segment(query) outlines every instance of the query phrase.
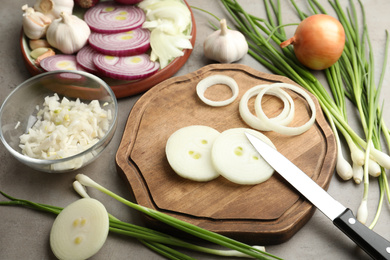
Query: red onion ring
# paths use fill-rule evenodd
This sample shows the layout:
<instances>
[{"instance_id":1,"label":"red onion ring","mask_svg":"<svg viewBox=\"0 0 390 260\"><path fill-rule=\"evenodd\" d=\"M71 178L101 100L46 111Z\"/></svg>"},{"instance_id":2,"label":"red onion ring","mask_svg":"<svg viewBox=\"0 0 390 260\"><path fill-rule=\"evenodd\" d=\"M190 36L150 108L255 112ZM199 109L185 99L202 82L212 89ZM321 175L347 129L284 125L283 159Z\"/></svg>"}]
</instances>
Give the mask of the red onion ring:
<instances>
[{"instance_id":1,"label":"red onion ring","mask_svg":"<svg viewBox=\"0 0 390 260\"><path fill-rule=\"evenodd\" d=\"M57 55L51 56L44 59L40 62L40 66L46 71L65 70L77 70L84 71L82 67L79 66L76 59L76 55L57 54L59 55Z\"/></svg>"},{"instance_id":2,"label":"red onion ring","mask_svg":"<svg viewBox=\"0 0 390 260\"><path fill-rule=\"evenodd\" d=\"M137 29L125 32L115 33L107 34L109 33L97 33L93 32L89 38L89 43L92 48L99 52L103 54L114 56L131 56L141 54L146 52L150 47L150 31L147 29L137 28Z\"/></svg>"},{"instance_id":3,"label":"red onion ring","mask_svg":"<svg viewBox=\"0 0 390 260\"><path fill-rule=\"evenodd\" d=\"M94 74L98 74L98 71L95 66L93 62L93 58L97 53L91 46L87 45L86 45L77 53L76 58L77 63L86 71Z\"/></svg>"},{"instance_id":4,"label":"red onion ring","mask_svg":"<svg viewBox=\"0 0 390 260\"><path fill-rule=\"evenodd\" d=\"M105 76L120 80L135 80L142 79L148 77L158 71L160 66L158 62L152 62L148 54L142 54L134 56L116 57L118 56L109 56L102 54L97 54L94 58L94 63L97 69Z\"/></svg>"},{"instance_id":5,"label":"red onion ring","mask_svg":"<svg viewBox=\"0 0 390 260\"><path fill-rule=\"evenodd\" d=\"M102 2L95 6L87 10L84 16L84 21L90 26L91 30L96 32L103 33L126 32L141 27L145 20L146 16L143 10L136 6L132 5L124 5L118 4L112 1Z\"/></svg>"}]
</instances>

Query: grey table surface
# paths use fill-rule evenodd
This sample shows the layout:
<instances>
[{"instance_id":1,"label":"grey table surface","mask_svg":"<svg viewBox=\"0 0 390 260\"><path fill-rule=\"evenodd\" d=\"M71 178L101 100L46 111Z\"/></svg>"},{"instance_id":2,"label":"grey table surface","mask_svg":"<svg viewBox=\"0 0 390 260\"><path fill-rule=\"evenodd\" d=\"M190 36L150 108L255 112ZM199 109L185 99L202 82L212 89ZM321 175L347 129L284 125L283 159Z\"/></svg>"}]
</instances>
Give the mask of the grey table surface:
<instances>
[{"instance_id":1,"label":"grey table surface","mask_svg":"<svg viewBox=\"0 0 390 260\"><path fill-rule=\"evenodd\" d=\"M136 101L142 94L131 97L119 99L119 119L117 131L108 147L97 161L79 171L65 174L51 174L35 171L19 163L6 150L4 146L0 144L0 189L14 196L52 205L65 206L80 197L73 191L71 185L76 174L81 172L86 174L116 193L128 199L133 199L126 185L119 176L116 169L115 157L129 113ZM54 219L53 215L17 207L0 207L0 259L55 259L49 247L49 232ZM321 212L316 211L308 223L288 241L277 245L267 246L267 251L285 259L370 259L360 249L337 229ZM10 92L31 76L23 64L19 41L22 19L21 6L26 3L32 6L35 0L5 0L0 11L0 30L1 34L0 41L0 102L2 103ZM374 48L377 66L379 68L384 56L385 30L390 28L390 1L383 0L364 1L366 9L371 40ZM103 248L91 259L164 259L151 251L135 240L110 234ZM212 18L204 13L194 10L197 29L196 43L192 54L186 64L174 76L185 75L206 65L210 62L203 56L202 42L212 31L208 23ZM334 176L330 184L329 193L346 206L356 212L363 194L363 185L356 185L351 181L345 182ZM110 212L114 213L118 218L134 223L142 224L139 214L99 192L91 191L92 195L102 201ZM390 204L385 203L381 216L374 230L386 238L390 240ZM190 5L204 8L221 17L228 17L220 1L188 0ZM376 181L372 181L370 186L369 207L369 223L373 219L378 199L378 186ZM240 3L253 14L264 17L264 1L241 0ZM299 21L289 1L283 0L283 18L286 23ZM238 62L264 72L270 72L248 55ZM381 98L385 100L390 94L389 82L390 76L387 69ZM390 124L389 104L385 102L384 109L385 121ZM200 259L220 259L192 252L193 257ZM308 8L305 0L295 0L301 7ZM319 0L330 11L331 9L327 1ZM357 123L352 121L351 126L357 129ZM287 28L288 32L293 33L293 28ZM353 108L349 106L349 112L353 113ZM375 76L379 79L379 71Z\"/></svg>"}]
</instances>

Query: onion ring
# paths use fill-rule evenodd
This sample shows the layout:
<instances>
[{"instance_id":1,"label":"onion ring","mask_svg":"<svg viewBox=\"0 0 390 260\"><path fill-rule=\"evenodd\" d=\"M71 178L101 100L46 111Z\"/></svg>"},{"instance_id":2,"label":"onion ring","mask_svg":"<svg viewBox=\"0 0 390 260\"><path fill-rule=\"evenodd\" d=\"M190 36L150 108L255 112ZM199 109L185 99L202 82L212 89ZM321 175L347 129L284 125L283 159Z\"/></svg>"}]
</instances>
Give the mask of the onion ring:
<instances>
[{"instance_id":1,"label":"onion ring","mask_svg":"<svg viewBox=\"0 0 390 260\"><path fill-rule=\"evenodd\" d=\"M239 91L238 85L234 79L228 76L216 74L205 78L198 83L196 87L196 91L198 96L205 104L216 107L225 106L231 103L237 98ZM228 99L220 101L214 101L209 99L204 96L205 91L210 87L217 84L224 84L228 86L232 91L232 95L233 96Z\"/></svg>"},{"instance_id":2,"label":"onion ring","mask_svg":"<svg viewBox=\"0 0 390 260\"><path fill-rule=\"evenodd\" d=\"M276 83L268 86L261 90L257 98L260 103L260 109L257 110L256 113L260 120L268 127L274 131L281 134L290 135L297 135L301 134L306 131L314 124L316 116L316 108L314 103L312 99L307 92L297 86L285 83ZM273 88L286 88L291 90L299 94L304 98L305 98L312 112L311 118L304 124L298 127L291 127L285 126L275 122L266 116L265 112L261 108L261 100L265 93L269 92Z\"/></svg>"},{"instance_id":3,"label":"onion ring","mask_svg":"<svg viewBox=\"0 0 390 260\"><path fill-rule=\"evenodd\" d=\"M249 99L254 96L259 94L263 89L271 85L258 85L251 88L242 96L239 106L239 111L242 119L250 126L258 130L263 131L271 131L272 129L265 126L263 122L258 117L254 115L249 111L248 104ZM284 125L288 125L293 119L295 106L293 101L290 95L283 90L279 88L275 89L269 89L266 93L277 97L283 101L284 105L283 111L276 117L269 119L278 124ZM259 101L261 106L261 101L256 98L257 102L255 102L255 110L256 108L256 103Z\"/></svg>"}]
</instances>

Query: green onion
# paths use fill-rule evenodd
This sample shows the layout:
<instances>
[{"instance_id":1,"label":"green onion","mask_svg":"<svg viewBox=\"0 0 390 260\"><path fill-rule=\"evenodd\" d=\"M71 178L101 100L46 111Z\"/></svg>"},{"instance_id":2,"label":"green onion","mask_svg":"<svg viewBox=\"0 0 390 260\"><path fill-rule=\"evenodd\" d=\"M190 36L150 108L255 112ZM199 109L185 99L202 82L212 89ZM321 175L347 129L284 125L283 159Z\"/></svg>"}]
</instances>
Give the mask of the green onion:
<instances>
[{"instance_id":1,"label":"green onion","mask_svg":"<svg viewBox=\"0 0 390 260\"><path fill-rule=\"evenodd\" d=\"M235 250L222 250L204 247L193 244L164 233L144 227L121 221L109 213L109 218L110 224L109 228L110 232L138 239L144 245L158 253L170 259L194 259L168 246L184 248L203 253L221 256L229 256L248 257L260 259L282 259L265 252L264 253L263 247L251 246L245 244L187 223L161 213L128 201L109 191L93 181L85 175L78 175L78 179L82 182L76 181L73 183L73 187L81 197L89 197L81 183L100 190L125 204L150 216L159 216L156 218L168 223L177 223L171 226L186 226L182 230L194 235L201 234L199 237ZM0 201L0 206L22 206L33 209L52 213L58 215L64 208L29 201L15 198L1 191L0 193L11 201Z\"/></svg>"},{"instance_id":2,"label":"green onion","mask_svg":"<svg viewBox=\"0 0 390 260\"><path fill-rule=\"evenodd\" d=\"M363 181L364 189L362 207L366 208L369 184L369 176L368 169L369 161L373 160L382 167L382 172L378 180L382 197L386 193L390 203L389 186L384 169L390 169L390 156L381 150L381 131L390 149L390 133L381 116L382 110L379 104L379 96L387 60L389 38L386 31L387 42L385 47L386 53L382 68L382 73L379 83L375 85L374 78L375 73L374 62L374 57L367 28L367 23L362 2L358 0L362 15L362 21L359 20L357 9L352 0L348 1L350 5L346 14L338 0L330 0L329 2L336 13L346 33L346 44L342 55L338 62L331 67L323 71L327 81L331 94L327 90L311 71L300 65L295 57L293 48L289 46L283 49L279 48L280 43L286 40L281 13L281 0L264 0L264 8L266 12L266 18L255 17L244 10L236 0L220 0L236 24L236 28L246 36L250 48L248 52L252 57L272 72L290 78L316 96L326 117L334 133L336 140L338 154L336 170L342 179L349 179L355 174L354 179L358 182ZM346 99L350 99L358 110L364 137L359 136L349 125L346 109ZM310 15L321 13L326 14L326 10L315 0L307 0L311 14L304 13L294 0L290 0L297 12L298 17L302 20ZM345 139L351 155L352 163L347 162L343 155L341 137ZM378 218L380 209L382 204L381 199L374 221L370 227L374 226ZM363 177L355 175L363 173Z\"/></svg>"}]
</instances>

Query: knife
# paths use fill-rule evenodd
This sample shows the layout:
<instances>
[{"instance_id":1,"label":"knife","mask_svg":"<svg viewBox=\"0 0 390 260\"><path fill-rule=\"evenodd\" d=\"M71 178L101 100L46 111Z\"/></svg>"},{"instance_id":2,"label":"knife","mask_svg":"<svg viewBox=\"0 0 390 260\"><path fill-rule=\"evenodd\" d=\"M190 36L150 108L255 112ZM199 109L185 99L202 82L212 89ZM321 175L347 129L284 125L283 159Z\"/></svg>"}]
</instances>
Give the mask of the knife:
<instances>
[{"instance_id":1,"label":"knife","mask_svg":"<svg viewBox=\"0 0 390 260\"><path fill-rule=\"evenodd\" d=\"M390 260L390 242L373 231L357 220L350 209L347 208L337 201L331 196L306 174L290 161L275 149L254 136L246 132L247 138L262 157L272 167L297 190L305 197L325 215L343 232L368 254L374 259L378 260L385 259Z\"/></svg>"}]
</instances>

